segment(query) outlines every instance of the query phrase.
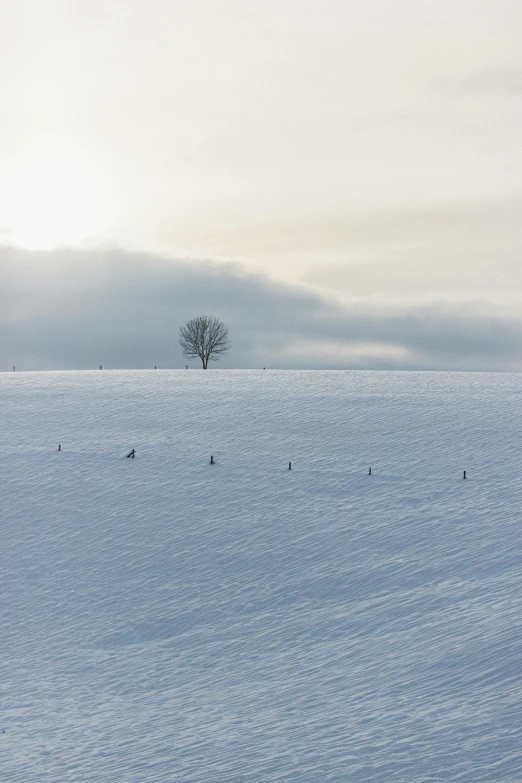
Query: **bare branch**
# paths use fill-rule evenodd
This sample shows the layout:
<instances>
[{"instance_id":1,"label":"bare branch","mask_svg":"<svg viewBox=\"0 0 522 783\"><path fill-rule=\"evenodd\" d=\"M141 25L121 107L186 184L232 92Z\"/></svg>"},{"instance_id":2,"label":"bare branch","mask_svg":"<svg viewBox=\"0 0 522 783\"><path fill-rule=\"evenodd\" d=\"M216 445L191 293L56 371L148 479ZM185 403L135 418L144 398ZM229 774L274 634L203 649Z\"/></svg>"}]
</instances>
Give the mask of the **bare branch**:
<instances>
[{"instance_id":1,"label":"bare branch","mask_svg":"<svg viewBox=\"0 0 522 783\"><path fill-rule=\"evenodd\" d=\"M229 332L224 323L214 316L204 315L190 319L179 331L179 343L186 358L201 358L203 369L207 369L208 361L216 361L230 349Z\"/></svg>"}]
</instances>

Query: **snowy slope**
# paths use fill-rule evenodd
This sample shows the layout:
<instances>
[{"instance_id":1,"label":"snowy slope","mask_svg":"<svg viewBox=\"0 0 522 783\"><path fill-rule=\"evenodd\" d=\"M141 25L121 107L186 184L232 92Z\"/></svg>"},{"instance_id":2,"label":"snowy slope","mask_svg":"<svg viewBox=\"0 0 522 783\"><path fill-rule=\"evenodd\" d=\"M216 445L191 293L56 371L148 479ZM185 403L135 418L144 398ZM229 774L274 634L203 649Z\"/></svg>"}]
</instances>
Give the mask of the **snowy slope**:
<instances>
[{"instance_id":1,"label":"snowy slope","mask_svg":"<svg viewBox=\"0 0 522 783\"><path fill-rule=\"evenodd\" d=\"M0 374L2 513L0 567L0 780L12 783L126 783L355 782L522 781L522 580L520 571L522 376L505 374L213 371L33 373ZM136 460L124 456L134 446Z\"/></svg>"}]
</instances>

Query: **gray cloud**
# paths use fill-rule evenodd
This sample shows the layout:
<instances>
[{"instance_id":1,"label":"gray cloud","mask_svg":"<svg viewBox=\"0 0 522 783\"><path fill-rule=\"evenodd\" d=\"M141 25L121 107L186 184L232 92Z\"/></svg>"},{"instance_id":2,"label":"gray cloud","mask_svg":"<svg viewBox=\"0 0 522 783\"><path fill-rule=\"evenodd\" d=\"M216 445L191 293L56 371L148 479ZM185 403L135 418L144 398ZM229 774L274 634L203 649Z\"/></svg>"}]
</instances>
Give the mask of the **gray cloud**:
<instances>
[{"instance_id":1,"label":"gray cloud","mask_svg":"<svg viewBox=\"0 0 522 783\"><path fill-rule=\"evenodd\" d=\"M204 311L219 315L230 327L233 349L216 367L356 368L378 369L522 370L522 321L504 316L499 310L474 303L458 306L434 302L413 306L378 307L364 299L346 305L303 287L286 285L260 275L246 274L240 266L131 254L120 249L66 250L33 253L3 246L0 250L0 368L8 371L14 363L20 369L88 369L102 364L108 368L184 367L185 363L177 344L177 328L188 318Z\"/></svg>"}]
</instances>

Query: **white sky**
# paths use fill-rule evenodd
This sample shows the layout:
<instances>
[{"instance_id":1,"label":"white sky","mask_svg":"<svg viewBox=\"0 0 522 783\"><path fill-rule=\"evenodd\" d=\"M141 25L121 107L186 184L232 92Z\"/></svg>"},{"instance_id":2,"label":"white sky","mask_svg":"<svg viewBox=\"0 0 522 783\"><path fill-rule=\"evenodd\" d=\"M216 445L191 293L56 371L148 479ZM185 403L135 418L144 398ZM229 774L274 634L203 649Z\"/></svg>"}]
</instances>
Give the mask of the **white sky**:
<instances>
[{"instance_id":1,"label":"white sky","mask_svg":"<svg viewBox=\"0 0 522 783\"><path fill-rule=\"evenodd\" d=\"M0 228L2 241L35 249L67 244L115 243L130 249L239 261L245 265L343 295L391 302L471 299L518 308L521 302L522 110L522 4L517 0L366 0L359 2L277 0L220 2L159 0L0 0Z\"/></svg>"}]
</instances>

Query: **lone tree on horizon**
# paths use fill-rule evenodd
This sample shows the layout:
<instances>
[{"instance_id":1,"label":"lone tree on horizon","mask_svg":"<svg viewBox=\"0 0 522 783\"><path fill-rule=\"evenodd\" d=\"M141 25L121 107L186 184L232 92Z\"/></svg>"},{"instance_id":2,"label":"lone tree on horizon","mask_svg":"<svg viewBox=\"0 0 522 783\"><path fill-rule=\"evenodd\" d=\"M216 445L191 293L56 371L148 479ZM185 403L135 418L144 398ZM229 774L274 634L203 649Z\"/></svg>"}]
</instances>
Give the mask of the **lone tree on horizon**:
<instances>
[{"instance_id":1,"label":"lone tree on horizon","mask_svg":"<svg viewBox=\"0 0 522 783\"><path fill-rule=\"evenodd\" d=\"M179 331L179 342L184 356L190 359L195 358L201 358L203 369L206 370L209 361L216 361L229 350L230 346L228 328L216 316L203 315L190 319Z\"/></svg>"}]
</instances>

